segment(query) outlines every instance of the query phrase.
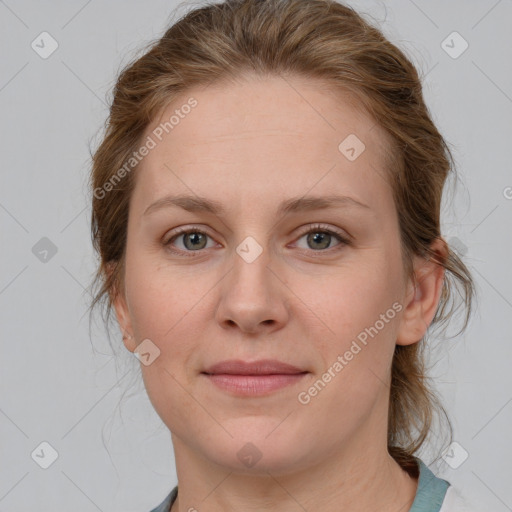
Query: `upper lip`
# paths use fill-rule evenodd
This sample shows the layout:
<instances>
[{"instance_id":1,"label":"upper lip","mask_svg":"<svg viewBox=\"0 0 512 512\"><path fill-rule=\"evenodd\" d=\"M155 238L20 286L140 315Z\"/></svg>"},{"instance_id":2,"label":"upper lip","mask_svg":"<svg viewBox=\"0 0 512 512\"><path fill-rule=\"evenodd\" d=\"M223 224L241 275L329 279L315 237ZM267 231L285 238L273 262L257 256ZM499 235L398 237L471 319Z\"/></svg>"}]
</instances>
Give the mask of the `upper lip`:
<instances>
[{"instance_id":1,"label":"upper lip","mask_svg":"<svg viewBox=\"0 0 512 512\"><path fill-rule=\"evenodd\" d=\"M297 367L277 360L266 359L252 362L248 362L241 360L228 360L217 363L209 367L201 373L214 374L252 375L290 374L306 373L306 370Z\"/></svg>"}]
</instances>

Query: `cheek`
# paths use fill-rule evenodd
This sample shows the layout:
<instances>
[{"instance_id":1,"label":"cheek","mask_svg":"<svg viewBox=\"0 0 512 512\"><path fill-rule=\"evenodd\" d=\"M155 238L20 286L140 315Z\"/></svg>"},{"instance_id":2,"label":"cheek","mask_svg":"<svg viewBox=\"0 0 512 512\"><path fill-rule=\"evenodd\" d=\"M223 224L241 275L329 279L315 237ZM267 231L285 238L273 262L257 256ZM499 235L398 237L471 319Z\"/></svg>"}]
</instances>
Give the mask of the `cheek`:
<instances>
[{"instance_id":1,"label":"cheek","mask_svg":"<svg viewBox=\"0 0 512 512\"><path fill-rule=\"evenodd\" d=\"M396 300L398 296L394 278L394 269L376 265L352 272L332 277L328 294L316 293L317 301L315 310L328 328L320 327L307 333L315 342L315 350L321 355L323 366L319 375L303 391L312 399L305 409L319 428L330 428L334 436L342 428L346 436L363 423L365 418L388 392L387 386L396 339L396 328L400 305ZM322 424L325 410L331 411L334 417L344 417L346 421L327 426Z\"/></svg>"},{"instance_id":2,"label":"cheek","mask_svg":"<svg viewBox=\"0 0 512 512\"><path fill-rule=\"evenodd\" d=\"M372 263L331 277L328 293L322 294L316 291L318 315L328 328L322 328L323 336L308 333L315 340L317 352L321 354L325 372L331 371L331 375L323 373L320 377L323 381L330 381L322 392L323 398L317 402L337 410L352 410L356 414L363 414L377 398L389 376L390 368L396 342L396 335L401 305L398 301L399 266L392 267L384 258L372 258Z\"/></svg>"},{"instance_id":3,"label":"cheek","mask_svg":"<svg viewBox=\"0 0 512 512\"><path fill-rule=\"evenodd\" d=\"M310 290L310 296L315 296L316 310L320 313L318 315L329 329L330 335L346 341L355 337L366 328L373 326L384 314L386 327L381 330L382 324L378 323L379 330L386 331L395 323L396 313L393 305L400 296L397 284L399 280L396 271L388 265L379 264L375 257L370 264L362 265L358 268L351 267L335 275L330 276L328 289L318 290L307 286Z\"/></svg>"},{"instance_id":4,"label":"cheek","mask_svg":"<svg viewBox=\"0 0 512 512\"><path fill-rule=\"evenodd\" d=\"M127 263L126 287L134 335L139 343L147 338L158 347L159 354L150 365L140 364L141 373L150 401L164 423L180 430L186 431L186 425L172 413L176 409L184 411L189 410L197 406L188 390L193 383L193 373L183 371L193 364L194 355L197 351L197 342L200 338L199 331L206 301L199 301L206 291L198 284L193 285L164 269L155 267L133 258L130 267Z\"/></svg>"},{"instance_id":5,"label":"cheek","mask_svg":"<svg viewBox=\"0 0 512 512\"><path fill-rule=\"evenodd\" d=\"M190 272L186 275L178 269L172 269L155 261L156 257L139 254L133 254L126 267L126 291L134 334L138 342L148 339L157 346L160 353L151 365L146 366L141 363L141 369L149 391L159 395L165 387L172 393L176 383L171 375L176 376L183 385L190 384L194 373L184 371L184 368L194 368L198 350L197 346L200 340L204 338L204 324L213 309L210 298L207 293L215 283L214 276L202 275L190 276Z\"/></svg>"},{"instance_id":6,"label":"cheek","mask_svg":"<svg viewBox=\"0 0 512 512\"><path fill-rule=\"evenodd\" d=\"M175 332L179 331L183 323L190 323L189 318L194 315L195 310L200 308L200 298L206 293L208 284L203 277L193 277L180 275L179 269L172 269L161 262L163 257L159 254L147 254L141 251L133 250L126 262L126 291L128 298L131 318L134 329L140 339L149 338L159 345L163 345L173 338Z\"/></svg>"}]
</instances>

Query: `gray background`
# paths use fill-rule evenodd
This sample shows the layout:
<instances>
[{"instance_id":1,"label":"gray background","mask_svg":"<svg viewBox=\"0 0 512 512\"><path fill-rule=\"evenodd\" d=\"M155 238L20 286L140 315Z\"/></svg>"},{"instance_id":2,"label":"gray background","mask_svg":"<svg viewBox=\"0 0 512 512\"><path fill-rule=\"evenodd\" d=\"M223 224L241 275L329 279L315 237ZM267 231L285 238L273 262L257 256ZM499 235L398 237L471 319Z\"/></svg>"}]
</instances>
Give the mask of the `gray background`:
<instances>
[{"instance_id":1,"label":"gray background","mask_svg":"<svg viewBox=\"0 0 512 512\"><path fill-rule=\"evenodd\" d=\"M126 351L116 330L111 341L120 348L113 355L99 320L89 336L87 309L90 283L95 264L89 233L89 195L86 189L90 146L96 147L107 112L107 103L117 72L146 44L163 33L177 1L68 1L39 2L0 0L0 94L2 155L0 201L2 244L0 299L3 356L0 360L0 511L147 511L161 501L176 482L170 435L150 405L138 372L138 361ZM512 142L512 1L456 1L396 0L388 2L353 1L349 4L374 17L389 38L405 50L425 77L425 95L435 121L453 148L462 182L444 202L443 236L456 244L475 278L479 295L478 310L464 335L434 345L435 363L432 374L455 426L455 439L469 456L456 470L442 460L436 472L495 512L512 510L511 428L512 418L511 335L512 301L511 242L512 184L510 149ZM441 47L444 40L455 30L470 44L463 54L454 59ZM58 49L45 60L30 45L45 30L58 42ZM58 457L48 469L42 469L34 460L46 441L58 452ZM43 257L44 237L50 239L58 252Z\"/></svg>"}]
</instances>

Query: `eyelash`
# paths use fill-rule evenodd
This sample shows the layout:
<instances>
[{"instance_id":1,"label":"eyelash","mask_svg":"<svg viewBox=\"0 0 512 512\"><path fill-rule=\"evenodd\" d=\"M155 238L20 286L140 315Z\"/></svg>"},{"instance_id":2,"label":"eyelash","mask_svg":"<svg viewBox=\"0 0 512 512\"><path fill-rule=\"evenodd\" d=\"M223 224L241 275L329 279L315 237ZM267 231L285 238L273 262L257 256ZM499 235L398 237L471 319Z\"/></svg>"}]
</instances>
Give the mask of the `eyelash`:
<instances>
[{"instance_id":1,"label":"eyelash","mask_svg":"<svg viewBox=\"0 0 512 512\"><path fill-rule=\"evenodd\" d=\"M321 224L315 224L310 226L299 234L298 239L310 233L320 232L321 233L326 233L337 238L340 243L333 247L323 250L318 250L302 249L302 251L307 251L315 254L320 253L331 253L341 249L345 246L350 245L350 240L337 231L329 228ZM194 253L200 253L207 249L202 249L195 251L190 251L176 250L171 248L172 242L182 235L192 233L199 233L212 238L208 233L198 227L191 226L186 228L178 228L176 232L166 241L162 243L171 253L179 255L184 255L188 257L194 257Z\"/></svg>"}]
</instances>

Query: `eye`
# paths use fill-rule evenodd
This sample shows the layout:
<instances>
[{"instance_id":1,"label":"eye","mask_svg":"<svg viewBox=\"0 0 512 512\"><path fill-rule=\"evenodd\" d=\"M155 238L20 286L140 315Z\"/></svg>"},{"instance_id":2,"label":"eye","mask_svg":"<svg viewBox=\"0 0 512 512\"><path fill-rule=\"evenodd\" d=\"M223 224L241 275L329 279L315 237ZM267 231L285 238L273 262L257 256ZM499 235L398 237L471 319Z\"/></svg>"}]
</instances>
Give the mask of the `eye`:
<instances>
[{"instance_id":1,"label":"eye","mask_svg":"<svg viewBox=\"0 0 512 512\"><path fill-rule=\"evenodd\" d=\"M215 246L215 244L208 246L208 238L213 239L204 231L195 227L178 228L167 241L163 241L163 245L168 248L170 252L180 255L192 255L191 253L198 252ZM300 235L299 240L306 238L307 247L298 247L316 252L327 252L331 249L336 250L341 249L343 246L351 244L349 240L339 232L319 224L310 226ZM333 246L332 244L333 240L339 242Z\"/></svg>"},{"instance_id":2,"label":"eye","mask_svg":"<svg viewBox=\"0 0 512 512\"><path fill-rule=\"evenodd\" d=\"M305 249L309 249L318 252L328 252L324 249L334 249L335 247L347 245L349 244L349 240L340 233L321 225L315 225L310 227L300 236L299 240L305 237L307 246ZM338 243L332 246L332 240L338 240Z\"/></svg>"},{"instance_id":3,"label":"eye","mask_svg":"<svg viewBox=\"0 0 512 512\"><path fill-rule=\"evenodd\" d=\"M195 252L209 248L207 245L207 239L210 238L208 234L201 230L196 228L179 228L167 241L163 242L163 246L169 247L169 250L174 253L181 254L189 252ZM178 244L178 250L171 249L175 246L174 241L181 242L181 248Z\"/></svg>"}]
</instances>

